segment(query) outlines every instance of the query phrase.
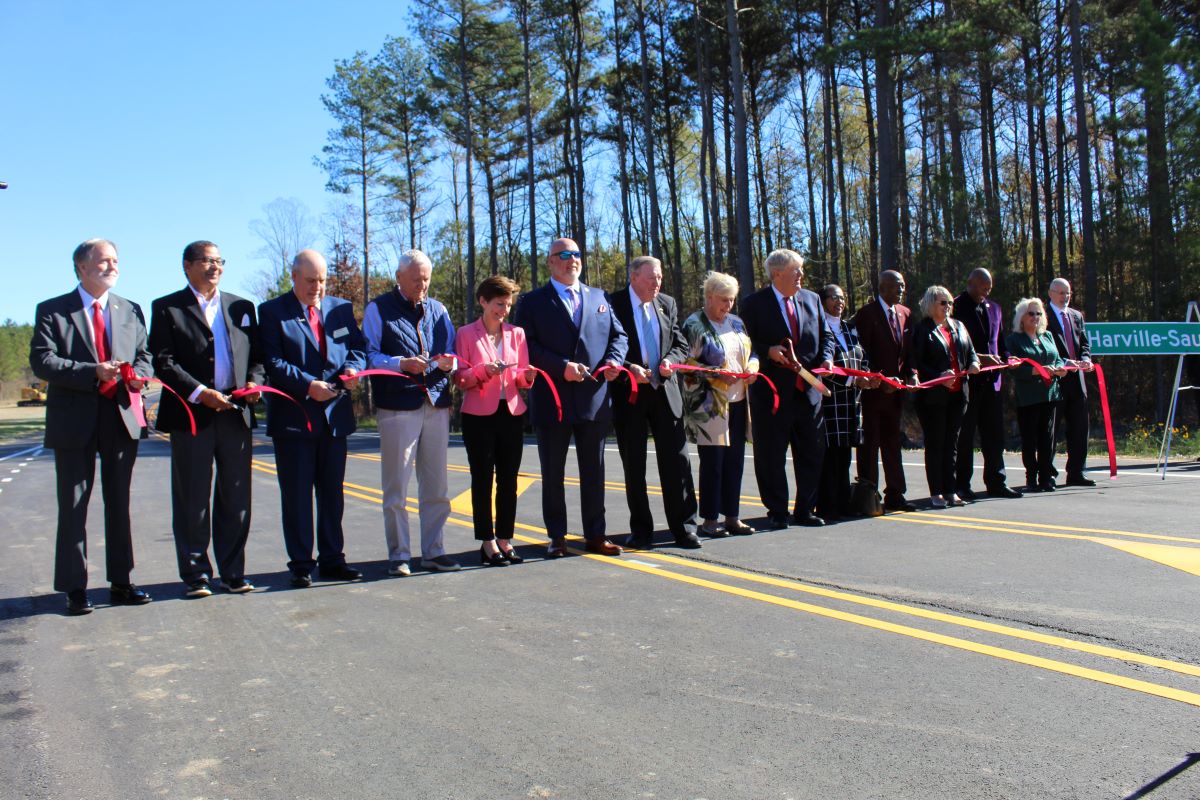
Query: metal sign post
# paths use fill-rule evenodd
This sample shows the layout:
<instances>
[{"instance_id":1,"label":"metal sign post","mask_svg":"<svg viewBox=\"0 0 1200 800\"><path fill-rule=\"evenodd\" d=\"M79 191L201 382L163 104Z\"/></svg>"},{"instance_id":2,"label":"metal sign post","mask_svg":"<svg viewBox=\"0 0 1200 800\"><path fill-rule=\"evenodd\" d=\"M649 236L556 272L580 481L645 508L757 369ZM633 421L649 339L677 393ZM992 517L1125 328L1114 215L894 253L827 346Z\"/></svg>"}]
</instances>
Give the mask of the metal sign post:
<instances>
[{"instance_id":1,"label":"metal sign post","mask_svg":"<svg viewBox=\"0 0 1200 800\"><path fill-rule=\"evenodd\" d=\"M1181 354L1178 360L1167 420L1156 466L1161 469L1161 479L1165 480L1169 459L1173 428L1178 404L1179 392L1200 389L1196 386L1181 386L1181 381L1185 356ZM1200 308L1195 301L1190 301L1188 307L1184 322L1189 324L1194 319L1200 322Z\"/></svg>"}]
</instances>

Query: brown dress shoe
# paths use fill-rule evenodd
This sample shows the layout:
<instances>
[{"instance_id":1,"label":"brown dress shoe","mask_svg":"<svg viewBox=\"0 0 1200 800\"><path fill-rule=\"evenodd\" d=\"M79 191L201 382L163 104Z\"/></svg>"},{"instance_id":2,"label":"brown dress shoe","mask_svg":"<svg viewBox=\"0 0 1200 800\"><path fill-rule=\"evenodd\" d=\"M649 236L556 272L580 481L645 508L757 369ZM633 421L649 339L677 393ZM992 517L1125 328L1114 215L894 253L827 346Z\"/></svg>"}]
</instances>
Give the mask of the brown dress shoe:
<instances>
[{"instance_id":1,"label":"brown dress shoe","mask_svg":"<svg viewBox=\"0 0 1200 800\"><path fill-rule=\"evenodd\" d=\"M618 556L622 554L623 550L621 547L605 539L587 541L585 548L587 552L600 555L611 556Z\"/></svg>"}]
</instances>

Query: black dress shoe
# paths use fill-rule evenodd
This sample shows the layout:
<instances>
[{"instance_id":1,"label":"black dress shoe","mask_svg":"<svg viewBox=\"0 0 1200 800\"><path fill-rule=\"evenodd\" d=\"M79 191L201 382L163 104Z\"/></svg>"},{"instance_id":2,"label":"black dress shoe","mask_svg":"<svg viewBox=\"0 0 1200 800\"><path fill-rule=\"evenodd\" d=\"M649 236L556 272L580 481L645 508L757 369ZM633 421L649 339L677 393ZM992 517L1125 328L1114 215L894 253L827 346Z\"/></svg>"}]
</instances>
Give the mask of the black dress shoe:
<instances>
[{"instance_id":1,"label":"black dress shoe","mask_svg":"<svg viewBox=\"0 0 1200 800\"><path fill-rule=\"evenodd\" d=\"M1073 476L1067 478L1066 485L1069 486L1092 487L1096 486L1096 482L1093 480L1082 475Z\"/></svg>"},{"instance_id":2,"label":"black dress shoe","mask_svg":"<svg viewBox=\"0 0 1200 800\"><path fill-rule=\"evenodd\" d=\"M635 534L630 534L627 538L624 546L628 548L645 550L653 548L652 536Z\"/></svg>"},{"instance_id":3,"label":"black dress shoe","mask_svg":"<svg viewBox=\"0 0 1200 800\"><path fill-rule=\"evenodd\" d=\"M191 598L207 597L213 594L209 580L205 578L201 578L187 584L185 595Z\"/></svg>"},{"instance_id":4,"label":"black dress shoe","mask_svg":"<svg viewBox=\"0 0 1200 800\"><path fill-rule=\"evenodd\" d=\"M523 563L524 559L517 551L511 548L507 550L500 550L509 564L516 564Z\"/></svg>"},{"instance_id":5,"label":"black dress shoe","mask_svg":"<svg viewBox=\"0 0 1200 800\"><path fill-rule=\"evenodd\" d=\"M1040 493L1046 490L1041 485L1035 484L1027 484L1023 491L1025 494L1036 493Z\"/></svg>"},{"instance_id":6,"label":"black dress shoe","mask_svg":"<svg viewBox=\"0 0 1200 800\"><path fill-rule=\"evenodd\" d=\"M913 512L917 511L917 507L902 497L893 500L889 500L884 503L884 511Z\"/></svg>"},{"instance_id":7,"label":"black dress shoe","mask_svg":"<svg viewBox=\"0 0 1200 800\"><path fill-rule=\"evenodd\" d=\"M675 546L686 549L699 549L703 546L695 533L688 533L682 536L675 536Z\"/></svg>"},{"instance_id":8,"label":"black dress shoe","mask_svg":"<svg viewBox=\"0 0 1200 800\"><path fill-rule=\"evenodd\" d=\"M739 520L734 522L725 522L724 527L725 535L744 536L755 534L754 528Z\"/></svg>"},{"instance_id":9,"label":"black dress shoe","mask_svg":"<svg viewBox=\"0 0 1200 800\"><path fill-rule=\"evenodd\" d=\"M73 590L67 593L67 614L74 616L90 614L93 610L93 605L87 597L85 590Z\"/></svg>"},{"instance_id":10,"label":"black dress shoe","mask_svg":"<svg viewBox=\"0 0 1200 800\"><path fill-rule=\"evenodd\" d=\"M319 567L319 576L322 581L342 581L346 582L355 581L362 579L362 572L345 564L326 567Z\"/></svg>"},{"instance_id":11,"label":"black dress shoe","mask_svg":"<svg viewBox=\"0 0 1200 800\"><path fill-rule=\"evenodd\" d=\"M220 586L227 592L235 594L242 594L254 591L255 587L251 582L243 578L230 578L226 579L221 579Z\"/></svg>"},{"instance_id":12,"label":"black dress shoe","mask_svg":"<svg viewBox=\"0 0 1200 800\"><path fill-rule=\"evenodd\" d=\"M1052 492L1056 491L1056 486L1053 481L1049 481L1041 484L1039 489L1044 492Z\"/></svg>"},{"instance_id":13,"label":"black dress shoe","mask_svg":"<svg viewBox=\"0 0 1200 800\"><path fill-rule=\"evenodd\" d=\"M1021 497L1022 493L1006 485L1002 485L988 490L988 495L995 498L1010 499L1016 499Z\"/></svg>"},{"instance_id":14,"label":"black dress shoe","mask_svg":"<svg viewBox=\"0 0 1200 800\"><path fill-rule=\"evenodd\" d=\"M508 561L502 553L498 552L494 554L488 554L483 545L481 545L479 555L482 566L497 567L504 567L508 566Z\"/></svg>"},{"instance_id":15,"label":"black dress shoe","mask_svg":"<svg viewBox=\"0 0 1200 800\"><path fill-rule=\"evenodd\" d=\"M964 488L958 489L955 491L956 496L967 502L975 502L978 496L968 487Z\"/></svg>"},{"instance_id":16,"label":"black dress shoe","mask_svg":"<svg viewBox=\"0 0 1200 800\"><path fill-rule=\"evenodd\" d=\"M782 530L789 527L789 517L785 514L775 514L767 516L765 525L763 526L763 530Z\"/></svg>"},{"instance_id":17,"label":"black dress shoe","mask_svg":"<svg viewBox=\"0 0 1200 800\"><path fill-rule=\"evenodd\" d=\"M545 554L545 559L557 559L565 557L567 553L565 538L552 538Z\"/></svg>"},{"instance_id":18,"label":"black dress shoe","mask_svg":"<svg viewBox=\"0 0 1200 800\"><path fill-rule=\"evenodd\" d=\"M810 511L806 513L794 513L791 517L791 524L809 527L820 527L825 525L825 520Z\"/></svg>"},{"instance_id":19,"label":"black dress shoe","mask_svg":"<svg viewBox=\"0 0 1200 800\"><path fill-rule=\"evenodd\" d=\"M311 587L313 582L310 573L292 571L290 579L290 585L295 588L306 588Z\"/></svg>"},{"instance_id":20,"label":"black dress shoe","mask_svg":"<svg viewBox=\"0 0 1200 800\"><path fill-rule=\"evenodd\" d=\"M148 593L132 584L114 584L110 588L110 605L143 605L151 602L152 598Z\"/></svg>"}]
</instances>

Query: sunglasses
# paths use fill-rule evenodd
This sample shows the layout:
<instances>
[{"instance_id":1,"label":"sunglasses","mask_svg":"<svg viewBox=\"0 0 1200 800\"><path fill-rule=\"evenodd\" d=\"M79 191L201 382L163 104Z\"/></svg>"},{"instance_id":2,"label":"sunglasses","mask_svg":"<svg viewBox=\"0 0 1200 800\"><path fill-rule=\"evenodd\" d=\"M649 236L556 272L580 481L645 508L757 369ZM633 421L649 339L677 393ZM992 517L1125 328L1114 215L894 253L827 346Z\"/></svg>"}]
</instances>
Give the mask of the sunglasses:
<instances>
[{"instance_id":1,"label":"sunglasses","mask_svg":"<svg viewBox=\"0 0 1200 800\"><path fill-rule=\"evenodd\" d=\"M1039 311L1029 311L1026 316L1035 317L1042 317L1043 313Z\"/></svg>"},{"instance_id":2,"label":"sunglasses","mask_svg":"<svg viewBox=\"0 0 1200 800\"><path fill-rule=\"evenodd\" d=\"M937 303L942 306L952 306L953 302L949 300L941 300Z\"/></svg>"},{"instance_id":3,"label":"sunglasses","mask_svg":"<svg viewBox=\"0 0 1200 800\"><path fill-rule=\"evenodd\" d=\"M582 252L578 250L562 250L554 255L562 261L568 261L574 258L582 258Z\"/></svg>"}]
</instances>

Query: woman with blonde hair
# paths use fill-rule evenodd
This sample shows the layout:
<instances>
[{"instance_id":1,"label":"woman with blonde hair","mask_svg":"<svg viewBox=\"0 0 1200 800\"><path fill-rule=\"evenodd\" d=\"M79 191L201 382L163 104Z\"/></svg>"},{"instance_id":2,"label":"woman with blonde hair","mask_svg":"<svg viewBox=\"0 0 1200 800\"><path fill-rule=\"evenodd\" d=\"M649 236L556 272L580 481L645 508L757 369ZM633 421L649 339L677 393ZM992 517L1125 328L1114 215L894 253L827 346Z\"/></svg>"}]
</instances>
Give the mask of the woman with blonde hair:
<instances>
[{"instance_id":1,"label":"woman with blonde hair","mask_svg":"<svg viewBox=\"0 0 1200 800\"><path fill-rule=\"evenodd\" d=\"M925 466L932 507L937 508L966 505L964 501L954 494L955 482L956 448L963 415L968 399L968 384L960 375L954 379L916 392L915 405L924 435ZM946 287L936 285L928 288L919 304L924 317L914 328L908 347L907 365L920 383L961 373L976 374L980 369L980 362L966 327L952 317L953 297Z\"/></svg>"},{"instance_id":2,"label":"woman with blonde hair","mask_svg":"<svg viewBox=\"0 0 1200 800\"><path fill-rule=\"evenodd\" d=\"M704 306L685 320L682 329L689 346L689 364L736 373L752 373L750 378L731 380L718 375L686 374L684 382L684 422L689 441L697 445L699 456L699 508L703 521L699 532L711 537L752 534L754 529L740 521L740 496L749 428L747 386L756 380L759 364L741 319L730 312L738 296L738 281L725 273L713 272L707 275L704 285Z\"/></svg>"},{"instance_id":3,"label":"woman with blonde hair","mask_svg":"<svg viewBox=\"0 0 1200 800\"><path fill-rule=\"evenodd\" d=\"M1048 368L1054 379L1048 386L1029 364L1022 364L1012 370L1018 405L1017 416L1021 439L1022 459L1026 472L1026 492L1054 491L1053 464L1054 446L1053 423L1053 408L1060 398L1058 380L1066 371L1051 333L1047 331L1046 309L1039 298L1024 298L1018 304L1014 312L1013 331L1006 340L1010 355L1019 358L1028 358Z\"/></svg>"}]
</instances>

